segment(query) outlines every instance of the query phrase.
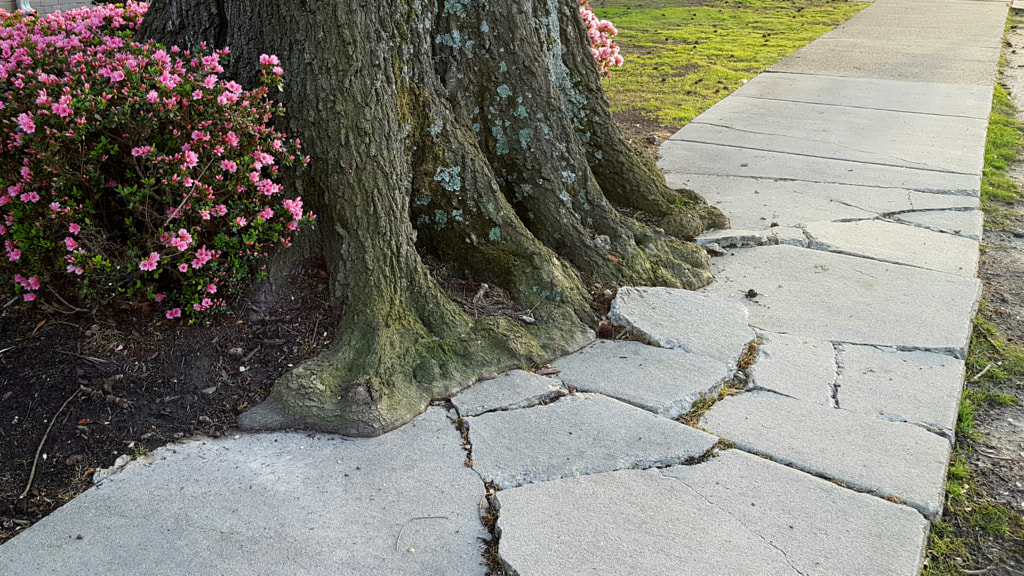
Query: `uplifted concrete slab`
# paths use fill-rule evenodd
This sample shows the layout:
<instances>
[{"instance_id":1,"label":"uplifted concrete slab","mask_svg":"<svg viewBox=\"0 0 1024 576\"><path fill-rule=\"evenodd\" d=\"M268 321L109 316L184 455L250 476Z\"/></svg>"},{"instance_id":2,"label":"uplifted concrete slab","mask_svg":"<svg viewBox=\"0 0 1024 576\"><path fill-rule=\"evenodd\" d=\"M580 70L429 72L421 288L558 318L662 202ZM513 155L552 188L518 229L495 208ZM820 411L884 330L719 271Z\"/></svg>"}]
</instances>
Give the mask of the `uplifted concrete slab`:
<instances>
[{"instance_id":1,"label":"uplifted concrete slab","mask_svg":"<svg viewBox=\"0 0 1024 576\"><path fill-rule=\"evenodd\" d=\"M656 287L622 287L612 303L608 317L613 325L625 327L648 343L666 348L674 348L715 359L734 367L748 343L754 339L754 334L750 327L746 308L741 304L722 297L685 290Z\"/></svg>"},{"instance_id":2,"label":"uplifted concrete slab","mask_svg":"<svg viewBox=\"0 0 1024 576\"><path fill-rule=\"evenodd\" d=\"M647 471L620 471L499 491L500 558L520 576L580 574L756 576L775 574L814 576L916 576L929 524L918 513L904 506L843 489L831 483L736 450L729 450L700 464Z\"/></svg>"},{"instance_id":3,"label":"uplifted concrete slab","mask_svg":"<svg viewBox=\"0 0 1024 576\"><path fill-rule=\"evenodd\" d=\"M694 402L701 398L718 392L724 383L733 373L733 369L720 361L696 354L650 346L639 342L625 341L599 340L592 345L576 353L559 359L551 366L563 370L558 376L569 386L583 392L599 393L668 418L674 418L690 410Z\"/></svg>"},{"instance_id":4,"label":"uplifted concrete slab","mask_svg":"<svg viewBox=\"0 0 1024 576\"><path fill-rule=\"evenodd\" d=\"M558 384L557 380L521 370L513 370L492 379L479 382L450 399L461 417L474 416L494 410L508 410L526 407L550 401L566 393Z\"/></svg>"},{"instance_id":5,"label":"uplifted concrete slab","mask_svg":"<svg viewBox=\"0 0 1024 576\"><path fill-rule=\"evenodd\" d=\"M839 372L836 360L836 350L830 342L782 334L758 333L762 341L758 348L755 362L748 371L750 389L762 389L825 406L834 407L834 388Z\"/></svg>"},{"instance_id":6,"label":"uplifted concrete slab","mask_svg":"<svg viewBox=\"0 0 1024 576\"><path fill-rule=\"evenodd\" d=\"M739 97L802 102L835 106L981 119L987 122L990 110L993 90L991 85L983 86L902 81L866 78L849 78L821 75L778 73L765 73L759 75L735 91L733 95Z\"/></svg>"},{"instance_id":7,"label":"uplifted concrete slab","mask_svg":"<svg viewBox=\"0 0 1024 576\"><path fill-rule=\"evenodd\" d=\"M960 236L977 241L981 240L984 218L983 213L979 210L938 210L934 211L924 211L896 214L891 217L895 220L931 230Z\"/></svg>"},{"instance_id":8,"label":"uplifted concrete slab","mask_svg":"<svg viewBox=\"0 0 1024 576\"><path fill-rule=\"evenodd\" d=\"M729 255L713 259L711 265L717 281L702 290L743 303L749 308L751 324L763 331L794 334L821 340L945 351L960 357L964 356L981 287L978 280L913 267L890 264L856 257L788 246L769 246L734 250ZM750 288L760 293L754 301L744 297Z\"/></svg>"},{"instance_id":9,"label":"uplifted concrete slab","mask_svg":"<svg viewBox=\"0 0 1024 576\"><path fill-rule=\"evenodd\" d=\"M440 409L432 408L407 426L374 439L348 439L336 436L283 433L240 436L235 439L199 440L163 447L144 460L133 462L99 486L88 490L0 548L0 573L45 576L70 573L111 574L249 576L253 574L280 575L450 574L483 576L481 538L489 537L478 520L477 507L485 489L478 476L465 465L461 437Z\"/></svg>"},{"instance_id":10,"label":"uplifted concrete slab","mask_svg":"<svg viewBox=\"0 0 1024 576\"><path fill-rule=\"evenodd\" d=\"M917 227L880 220L865 220L852 222L813 222L808 224L805 230L811 240L809 247L923 268L970 278L976 277L980 245L974 240Z\"/></svg>"},{"instance_id":11,"label":"uplifted concrete slab","mask_svg":"<svg viewBox=\"0 0 1024 576\"><path fill-rule=\"evenodd\" d=\"M916 575L922 560L922 552L930 526L919 513L907 507L839 487L832 483L739 450L727 450L697 466L676 466L661 470L664 475L676 478L701 495L723 512L740 521L745 528L781 550L799 573L808 576Z\"/></svg>"},{"instance_id":12,"label":"uplifted concrete slab","mask_svg":"<svg viewBox=\"0 0 1024 576\"><path fill-rule=\"evenodd\" d=\"M757 231L731 228L729 229L717 229L708 231L701 234L696 240L697 244L702 245L709 243L714 243L723 248L750 247L767 245L771 243L767 234Z\"/></svg>"},{"instance_id":13,"label":"uplifted concrete slab","mask_svg":"<svg viewBox=\"0 0 1024 576\"><path fill-rule=\"evenodd\" d=\"M872 218L890 213L920 210L979 209L979 201L977 197L926 193L888 187L874 187L819 183L796 180L780 180L680 173L668 175L669 186L693 189L729 216L735 229L762 230L776 224L780 227L791 227L817 221L833 221Z\"/></svg>"},{"instance_id":14,"label":"uplifted concrete slab","mask_svg":"<svg viewBox=\"0 0 1024 576\"><path fill-rule=\"evenodd\" d=\"M670 182L676 182L673 174L692 174L810 181L825 184L846 184L976 196L980 195L980 174L964 174L882 165L733 146L672 140L667 140L660 148L662 156L657 165L669 175Z\"/></svg>"},{"instance_id":15,"label":"uplifted concrete slab","mask_svg":"<svg viewBox=\"0 0 1024 576\"><path fill-rule=\"evenodd\" d=\"M715 404L701 421L705 428L747 451L765 455L777 462L840 482L853 489L903 501L932 520L941 514L950 445L947 439L910 424L885 421L782 396L770 392L755 391L724 399Z\"/></svg>"},{"instance_id":16,"label":"uplifted concrete slab","mask_svg":"<svg viewBox=\"0 0 1024 576\"><path fill-rule=\"evenodd\" d=\"M840 352L841 373L837 381L839 407L850 411L897 421L906 421L936 428L950 437L955 427L960 396L965 374L964 361L949 356L919 351L906 352L863 346L845 345Z\"/></svg>"},{"instance_id":17,"label":"uplifted concrete slab","mask_svg":"<svg viewBox=\"0 0 1024 576\"><path fill-rule=\"evenodd\" d=\"M494 412L464 419L468 426L474 468L484 480L505 488L569 477L630 468L644 468L677 464L703 455L718 441L714 436L607 397L590 394L566 396L552 404L514 411Z\"/></svg>"},{"instance_id":18,"label":"uplifted concrete slab","mask_svg":"<svg viewBox=\"0 0 1024 576\"><path fill-rule=\"evenodd\" d=\"M813 157L968 174L981 174L988 119L943 116L756 98L747 98L734 94L701 114L673 136L672 140L696 142L795 154Z\"/></svg>"}]
</instances>

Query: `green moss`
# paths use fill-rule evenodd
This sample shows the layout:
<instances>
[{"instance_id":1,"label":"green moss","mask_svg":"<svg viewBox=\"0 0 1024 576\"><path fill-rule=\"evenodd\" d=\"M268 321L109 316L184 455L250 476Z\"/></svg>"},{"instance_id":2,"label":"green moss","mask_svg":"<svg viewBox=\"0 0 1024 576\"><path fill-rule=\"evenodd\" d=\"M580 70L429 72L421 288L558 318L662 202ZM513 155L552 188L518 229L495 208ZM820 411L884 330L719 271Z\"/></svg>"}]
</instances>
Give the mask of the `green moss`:
<instances>
[{"instance_id":1,"label":"green moss","mask_svg":"<svg viewBox=\"0 0 1024 576\"><path fill-rule=\"evenodd\" d=\"M820 0L737 0L700 2L698 6L679 6L690 2L680 1L645 2L606 0L594 4L600 17L610 19L620 31L617 39L625 59L625 66L615 69L603 85L614 112L638 110L666 125L681 126L780 59L815 39L861 10L867 3Z\"/></svg>"}]
</instances>

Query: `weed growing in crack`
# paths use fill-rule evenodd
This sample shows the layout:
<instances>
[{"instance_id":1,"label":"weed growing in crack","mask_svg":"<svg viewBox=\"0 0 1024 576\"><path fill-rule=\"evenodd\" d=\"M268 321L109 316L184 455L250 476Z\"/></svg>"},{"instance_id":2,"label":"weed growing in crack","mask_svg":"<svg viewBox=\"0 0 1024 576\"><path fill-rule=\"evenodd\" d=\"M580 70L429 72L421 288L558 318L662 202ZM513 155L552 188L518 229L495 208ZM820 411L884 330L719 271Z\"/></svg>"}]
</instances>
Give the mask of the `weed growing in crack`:
<instances>
[{"instance_id":1,"label":"weed growing in crack","mask_svg":"<svg viewBox=\"0 0 1024 576\"><path fill-rule=\"evenodd\" d=\"M747 371L756 361L758 349L762 343L762 339L758 338L749 343L741 355L737 365L738 369L732 380L725 382L717 393L703 396L692 404L688 412L677 417L676 421L694 428L701 429L699 422L703 415L709 411L714 404L724 398L741 394L747 387Z\"/></svg>"}]
</instances>

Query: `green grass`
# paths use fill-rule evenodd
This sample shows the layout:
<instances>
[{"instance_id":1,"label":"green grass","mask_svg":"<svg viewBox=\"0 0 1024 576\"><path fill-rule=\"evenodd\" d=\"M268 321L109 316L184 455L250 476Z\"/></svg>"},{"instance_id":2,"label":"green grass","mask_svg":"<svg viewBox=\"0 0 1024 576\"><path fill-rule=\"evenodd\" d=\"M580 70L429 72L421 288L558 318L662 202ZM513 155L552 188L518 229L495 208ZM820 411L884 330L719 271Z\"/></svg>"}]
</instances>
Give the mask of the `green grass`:
<instances>
[{"instance_id":1,"label":"green grass","mask_svg":"<svg viewBox=\"0 0 1024 576\"><path fill-rule=\"evenodd\" d=\"M998 208L992 204L993 201L1006 202L1013 202L1021 198L1021 187L1007 176L1006 172L1011 163L1015 161L1024 146L1022 135L1024 124L1014 118L1016 111L1005 89L997 84L995 88L986 144L985 157L981 190L983 208L990 214L998 212Z\"/></svg>"},{"instance_id":2,"label":"green grass","mask_svg":"<svg viewBox=\"0 0 1024 576\"><path fill-rule=\"evenodd\" d=\"M618 41L625 59L625 66L614 69L604 86L614 112L638 110L649 118L670 126L681 126L770 66L852 16L868 4L833 0L742 0L695 2L690 0L640 2L607 0L591 2L601 17L611 20L619 30Z\"/></svg>"}]
</instances>

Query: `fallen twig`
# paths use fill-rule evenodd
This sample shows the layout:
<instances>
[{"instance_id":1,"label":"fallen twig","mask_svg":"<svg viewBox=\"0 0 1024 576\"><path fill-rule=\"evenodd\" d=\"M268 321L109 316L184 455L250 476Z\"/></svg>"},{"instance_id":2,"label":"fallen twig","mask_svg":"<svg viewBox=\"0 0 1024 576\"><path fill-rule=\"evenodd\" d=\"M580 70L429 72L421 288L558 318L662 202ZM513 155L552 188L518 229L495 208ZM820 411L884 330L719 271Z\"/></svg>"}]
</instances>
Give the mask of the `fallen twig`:
<instances>
[{"instance_id":1,"label":"fallen twig","mask_svg":"<svg viewBox=\"0 0 1024 576\"><path fill-rule=\"evenodd\" d=\"M52 428L58 417L68 404L79 394L79 390L75 390L67 399L51 419L47 428L37 449L27 484L24 490L19 497L19 499L25 498L28 494L31 488L36 473L38 461L43 448L47 439L48 435Z\"/></svg>"},{"instance_id":2,"label":"fallen twig","mask_svg":"<svg viewBox=\"0 0 1024 576\"><path fill-rule=\"evenodd\" d=\"M990 363L976 375L972 378L971 382L977 382L987 371L993 367L993 363Z\"/></svg>"},{"instance_id":3,"label":"fallen twig","mask_svg":"<svg viewBox=\"0 0 1024 576\"><path fill-rule=\"evenodd\" d=\"M424 517L418 517L412 518L404 523L401 528L396 541L395 548L396 552L400 550L399 546L401 537L404 531L408 524L414 521L420 520L437 519L451 519L446 516L426 516Z\"/></svg>"}]
</instances>

